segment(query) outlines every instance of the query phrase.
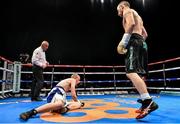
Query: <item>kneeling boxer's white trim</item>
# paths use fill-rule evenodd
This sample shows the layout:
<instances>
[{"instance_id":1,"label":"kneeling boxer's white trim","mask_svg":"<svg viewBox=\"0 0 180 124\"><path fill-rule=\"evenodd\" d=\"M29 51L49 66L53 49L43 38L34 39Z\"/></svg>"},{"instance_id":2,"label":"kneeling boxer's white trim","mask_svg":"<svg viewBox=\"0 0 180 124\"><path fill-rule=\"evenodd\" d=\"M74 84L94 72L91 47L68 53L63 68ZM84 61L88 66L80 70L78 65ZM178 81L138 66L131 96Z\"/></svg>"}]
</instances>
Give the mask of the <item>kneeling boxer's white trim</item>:
<instances>
[{"instance_id":1,"label":"kneeling boxer's white trim","mask_svg":"<svg viewBox=\"0 0 180 124\"><path fill-rule=\"evenodd\" d=\"M125 47L126 47L128 43L131 36L132 35L128 33L124 33L124 34L121 41Z\"/></svg>"},{"instance_id":2,"label":"kneeling boxer's white trim","mask_svg":"<svg viewBox=\"0 0 180 124\"><path fill-rule=\"evenodd\" d=\"M53 97L51 101L51 103L55 103L56 102L61 101L65 102L63 96L57 93L56 93Z\"/></svg>"}]
</instances>

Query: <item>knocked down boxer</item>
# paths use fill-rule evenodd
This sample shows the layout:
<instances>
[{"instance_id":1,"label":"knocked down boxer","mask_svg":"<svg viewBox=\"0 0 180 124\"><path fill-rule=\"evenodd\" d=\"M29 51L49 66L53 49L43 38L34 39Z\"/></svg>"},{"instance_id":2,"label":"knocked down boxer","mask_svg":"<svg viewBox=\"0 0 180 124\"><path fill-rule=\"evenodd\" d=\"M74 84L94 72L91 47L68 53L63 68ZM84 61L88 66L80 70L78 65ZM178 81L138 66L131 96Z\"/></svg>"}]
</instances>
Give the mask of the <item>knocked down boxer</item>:
<instances>
[{"instance_id":1,"label":"knocked down boxer","mask_svg":"<svg viewBox=\"0 0 180 124\"><path fill-rule=\"evenodd\" d=\"M70 78L65 79L61 81L52 89L51 90L48 94L47 99L47 103L31 110L26 112L24 112L20 114L20 118L24 120L27 120L34 115L39 114L37 113L50 112L57 112L64 113L68 111L69 110L77 109L83 107L84 105L84 103L80 102L77 98L76 91L76 87L80 82L80 77L79 75L75 73L76 74L72 74ZM70 90L73 102L67 102L66 97L66 93L69 92Z\"/></svg>"}]
</instances>

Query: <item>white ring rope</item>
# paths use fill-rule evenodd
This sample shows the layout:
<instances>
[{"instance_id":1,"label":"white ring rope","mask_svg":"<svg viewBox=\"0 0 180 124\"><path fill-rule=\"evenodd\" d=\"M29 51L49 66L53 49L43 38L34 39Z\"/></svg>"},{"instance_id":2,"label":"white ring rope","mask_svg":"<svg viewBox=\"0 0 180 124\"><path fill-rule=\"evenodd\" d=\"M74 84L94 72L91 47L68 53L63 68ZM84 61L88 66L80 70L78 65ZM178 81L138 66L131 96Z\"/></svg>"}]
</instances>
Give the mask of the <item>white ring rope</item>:
<instances>
[{"instance_id":1,"label":"white ring rope","mask_svg":"<svg viewBox=\"0 0 180 124\"><path fill-rule=\"evenodd\" d=\"M157 70L149 71L149 73L157 72L161 72L166 71L176 70L180 69L180 67L172 67L174 68L161 69Z\"/></svg>"},{"instance_id":2,"label":"white ring rope","mask_svg":"<svg viewBox=\"0 0 180 124\"><path fill-rule=\"evenodd\" d=\"M14 72L14 71L7 69L0 67L0 70L10 72Z\"/></svg>"}]
</instances>

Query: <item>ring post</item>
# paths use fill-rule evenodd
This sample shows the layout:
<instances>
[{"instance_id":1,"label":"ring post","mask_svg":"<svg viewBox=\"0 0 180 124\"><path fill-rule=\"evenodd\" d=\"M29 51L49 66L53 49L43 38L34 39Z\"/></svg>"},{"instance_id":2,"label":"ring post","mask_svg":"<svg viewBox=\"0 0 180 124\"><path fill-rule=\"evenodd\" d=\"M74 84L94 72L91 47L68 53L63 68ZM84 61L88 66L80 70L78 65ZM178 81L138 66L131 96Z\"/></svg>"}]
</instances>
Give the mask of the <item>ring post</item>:
<instances>
[{"instance_id":1,"label":"ring post","mask_svg":"<svg viewBox=\"0 0 180 124\"><path fill-rule=\"evenodd\" d=\"M164 90L166 90L166 78L165 67L165 63L163 63L163 74L164 86Z\"/></svg>"},{"instance_id":2,"label":"ring post","mask_svg":"<svg viewBox=\"0 0 180 124\"><path fill-rule=\"evenodd\" d=\"M115 69L113 65L113 72L114 84L114 89L117 94L116 82Z\"/></svg>"},{"instance_id":3,"label":"ring post","mask_svg":"<svg viewBox=\"0 0 180 124\"><path fill-rule=\"evenodd\" d=\"M21 62L15 61L14 64L14 70L13 83L13 93L18 93L20 91L20 87L21 73Z\"/></svg>"},{"instance_id":4,"label":"ring post","mask_svg":"<svg viewBox=\"0 0 180 124\"><path fill-rule=\"evenodd\" d=\"M54 74L54 65L53 65L51 77L51 88L53 88L53 84Z\"/></svg>"},{"instance_id":5,"label":"ring post","mask_svg":"<svg viewBox=\"0 0 180 124\"><path fill-rule=\"evenodd\" d=\"M3 76L2 81L3 79L2 86L2 96L4 96L5 87L6 79L6 72L7 71L3 70ZM6 70L7 66L7 61L4 61L4 67Z\"/></svg>"},{"instance_id":6,"label":"ring post","mask_svg":"<svg viewBox=\"0 0 180 124\"><path fill-rule=\"evenodd\" d=\"M86 86L85 81L86 83L85 74L86 70L85 72L85 65L83 68L83 75L84 79L83 80L84 86L84 90L86 90Z\"/></svg>"}]
</instances>

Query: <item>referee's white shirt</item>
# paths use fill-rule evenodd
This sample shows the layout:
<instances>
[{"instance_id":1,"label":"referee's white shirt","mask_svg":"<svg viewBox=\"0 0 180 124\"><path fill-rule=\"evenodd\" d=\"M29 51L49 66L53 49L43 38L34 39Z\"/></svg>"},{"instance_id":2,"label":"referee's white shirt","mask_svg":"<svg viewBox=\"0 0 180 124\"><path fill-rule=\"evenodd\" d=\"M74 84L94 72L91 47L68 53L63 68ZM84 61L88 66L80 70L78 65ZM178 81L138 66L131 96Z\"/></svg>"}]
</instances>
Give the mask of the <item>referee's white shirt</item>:
<instances>
[{"instance_id":1,"label":"referee's white shirt","mask_svg":"<svg viewBox=\"0 0 180 124\"><path fill-rule=\"evenodd\" d=\"M36 65L41 67L47 63L46 58L46 57L45 53L41 47L41 46L37 48L33 51L32 60L31 60L33 65Z\"/></svg>"}]
</instances>

